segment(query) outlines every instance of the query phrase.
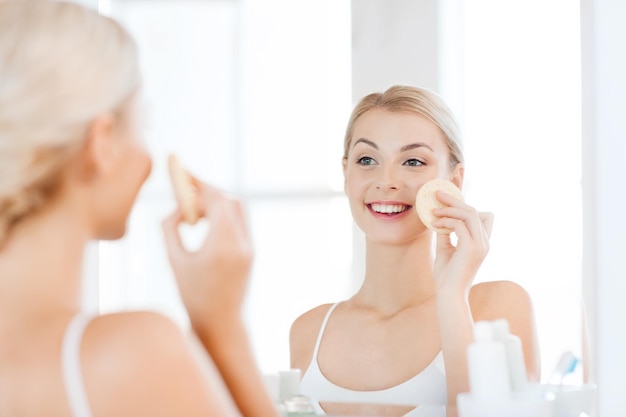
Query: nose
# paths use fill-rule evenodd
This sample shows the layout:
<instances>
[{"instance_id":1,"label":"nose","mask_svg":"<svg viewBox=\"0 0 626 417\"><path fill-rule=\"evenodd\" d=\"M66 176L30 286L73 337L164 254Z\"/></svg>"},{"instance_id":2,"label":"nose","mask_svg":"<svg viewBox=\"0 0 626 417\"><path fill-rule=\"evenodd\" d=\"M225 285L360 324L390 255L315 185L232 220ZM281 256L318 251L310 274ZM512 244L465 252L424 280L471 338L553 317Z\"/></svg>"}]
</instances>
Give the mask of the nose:
<instances>
[{"instance_id":1,"label":"nose","mask_svg":"<svg viewBox=\"0 0 626 417\"><path fill-rule=\"evenodd\" d=\"M394 171L390 166L381 170L381 174L377 181L376 188L385 191L393 191L399 189L399 179Z\"/></svg>"}]
</instances>

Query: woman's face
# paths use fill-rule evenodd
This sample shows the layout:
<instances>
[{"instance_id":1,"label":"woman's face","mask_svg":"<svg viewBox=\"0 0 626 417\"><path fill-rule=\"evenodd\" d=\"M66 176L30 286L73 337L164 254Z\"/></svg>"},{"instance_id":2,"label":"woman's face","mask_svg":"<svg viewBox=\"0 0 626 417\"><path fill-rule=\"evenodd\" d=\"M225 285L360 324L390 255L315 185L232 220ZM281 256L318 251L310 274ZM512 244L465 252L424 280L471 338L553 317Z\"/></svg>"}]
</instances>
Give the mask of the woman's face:
<instances>
[{"instance_id":1,"label":"woman's face","mask_svg":"<svg viewBox=\"0 0 626 417\"><path fill-rule=\"evenodd\" d=\"M345 189L355 221L368 237L378 241L397 244L407 242L426 230L414 207L417 190L427 181L434 178L451 178L460 188L462 179L462 171L460 164L451 173L449 161L449 153L443 132L433 123L421 115L405 112L391 112L380 109L374 109L362 115L355 124L347 157L344 161Z\"/></svg>"},{"instance_id":2,"label":"woman's face","mask_svg":"<svg viewBox=\"0 0 626 417\"><path fill-rule=\"evenodd\" d=\"M136 96L125 106L117 117L112 138L115 148L114 166L100 194L102 198L98 212L99 223L96 232L97 237L101 239L117 239L125 235L128 218L140 188L148 177L151 170L151 159L144 144L143 131L142 103L139 96Z\"/></svg>"}]
</instances>

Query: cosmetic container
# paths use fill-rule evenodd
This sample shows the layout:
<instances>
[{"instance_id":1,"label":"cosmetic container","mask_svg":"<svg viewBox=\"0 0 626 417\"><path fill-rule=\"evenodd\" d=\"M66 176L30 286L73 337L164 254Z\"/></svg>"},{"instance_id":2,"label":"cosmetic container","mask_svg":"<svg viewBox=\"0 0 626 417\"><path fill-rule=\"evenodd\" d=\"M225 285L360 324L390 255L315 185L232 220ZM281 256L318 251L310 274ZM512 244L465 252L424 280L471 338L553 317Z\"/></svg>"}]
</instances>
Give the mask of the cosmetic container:
<instances>
[{"instance_id":1,"label":"cosmetic container","mask_svg":"<svg viewBox=\"0 0 626 417\"><path fill-rule=\"evenodd\" d=\"M291 369L279 372L279 397L282 403L281 410L283 416L287 417L309 415L316 415L315 410L308 397L301 394L299 389L301 377L301 373L300 369Z\"/></svg>"},{"instance_id":2,"label":"cosmetic container","mask_svg":"<svg viewBox=\"0 0 626 417\"><path fill-rule=\"evenodd\" d=\"M480 321L475 323L474 330L474 341L468 348L468 367L470 388L471 392L476 399L488 401L494 399L508 399L511 394L511 386L504 344L496 339L493 327L491 323L486 321Z\"/></svg>"},{"instance_id":3,"label":"cosmetic container","mask_svg":"<svg viewBox=\"0 0 626 417\"><path fill-rule=\"evenodd\" d=\"M528 380L522 345L519 337L510 333L509 324L505 319L499 319L491 322L494 332L495 339L503 343L505 350L506 359L508 367L511 387L513 392L521 392L527 389Z\"/></svg>"}]
</instances>

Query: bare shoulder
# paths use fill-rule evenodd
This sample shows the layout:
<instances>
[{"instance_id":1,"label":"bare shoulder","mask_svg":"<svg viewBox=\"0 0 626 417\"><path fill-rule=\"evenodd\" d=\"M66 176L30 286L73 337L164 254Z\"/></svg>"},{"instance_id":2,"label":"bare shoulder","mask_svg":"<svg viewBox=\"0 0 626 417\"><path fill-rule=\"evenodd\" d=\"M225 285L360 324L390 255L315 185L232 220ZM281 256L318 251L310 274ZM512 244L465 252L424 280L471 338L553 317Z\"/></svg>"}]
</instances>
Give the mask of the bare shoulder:
<instances>
[{"instance_id":1,"label":"bare shoulder","mask_svg":"<svg viewBox=\"0 0 626 417\"><path fill-rule=\"evenodd\" d=\"M95 317L92 321L88 329L89 335L96 339L101 343L118 339L122 336L134 338L140 338L144 336L155 338L177 334L183 335L182 328L178 325L170 318L160 313L151 311L138 311L134 312L126 312L106 314Z\"/></svg>"},{"instance_id":2,"label":"bare shoulder","mask_svg":"<svg viewBox=\"0 0 626 417\"><path fill-rule=\"evenodd\" d=\"M204 379L192 350L191 339L180 326L167 316L154 312L125 312L96 317L90 324L85 333L81 353L85 386L90 403L95 415L165 415L182 411L190 411L190 415L206 413L211 401L206 395Z\"/></svg>"},{"instance_id":3,"label":"bare shoulder","mask_svg":"<svg viewBox=\"0 0 626 417\"><path fill-rule=\"evenodd\" d=\"M502 280L479 283L473 286L470 291L469 297L469 301L475 320L490 320L500 318L501 315L509 315L517 310L528 313L532 306L530 295L522 286L512 281Z\"/></svg>"},{"instance_id":4,"label":"bare shoulder","mask_svg":"<svg viewBox=\"0 0 626 417\"><path fill-rule=\"evenodd\" d=\"M181 327L168 317L156 312L143 311L139 312L128 312L102 315L93 319L85 333L82 350L92 359L105 359L110 362L114 356L116 362L129 361L130 369L138 366L135 360L139 357L143 358L142 363L165 354L181 355L180 351L186 347L186 337Z\"/></svg>"},{"instance_id":5,"label":"bare shoulder","mask_svg":"<svg viewBox=\"0 0 626 417\"><path fill-rule=\"evenodd\" d=\"M312 358L315 345L322 323L326 315L332 304L324 304L306 311L295 319L291 326L289 335L291 367L301 369L303 373L308 366Z\"/></svg>"}]
</instances>

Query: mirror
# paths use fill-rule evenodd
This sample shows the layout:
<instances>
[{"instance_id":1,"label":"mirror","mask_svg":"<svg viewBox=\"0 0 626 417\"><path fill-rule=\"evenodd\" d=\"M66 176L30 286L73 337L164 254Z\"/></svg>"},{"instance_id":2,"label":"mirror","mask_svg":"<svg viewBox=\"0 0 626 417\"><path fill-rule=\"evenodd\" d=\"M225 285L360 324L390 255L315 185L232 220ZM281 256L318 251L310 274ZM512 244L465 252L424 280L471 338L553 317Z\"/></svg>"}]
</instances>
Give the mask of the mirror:
<instances>
[{"instance_id":1,"label":"mirror","mask_svg":"<svg viewBox=\"0 0 626 417\"><path fill-rule=\"evenodd\" d=\"M534 299L544 374L547 382L562 352L570 350L581 357L580 293L582 248L579 4L567 1L493 2L382 1L314 0L232 1L110 0L109 12L127 25L140 44L150 119L146 135L155 159L154 171L133 213L129 235L121 242L99 244L99 307L103 312L132 307L156 308L184 323L186 318L170 276L161 244L159 220L174 207L165 168L165 154L174 149L190 170L246 199L258 253L246 310L250 330L261 368L268 373L288 368L288 331L293 318L314 306L347 298L358 288L362 275L362 241L352 222L342 190L341 161L343 134L353 103L363 95L399 82L422 85L441 93L458 116L464 132L467 164L466 197L477 207L496 213L491 252L478 280L510 279L523 285Z\"/></svg>"}]
</instances>

